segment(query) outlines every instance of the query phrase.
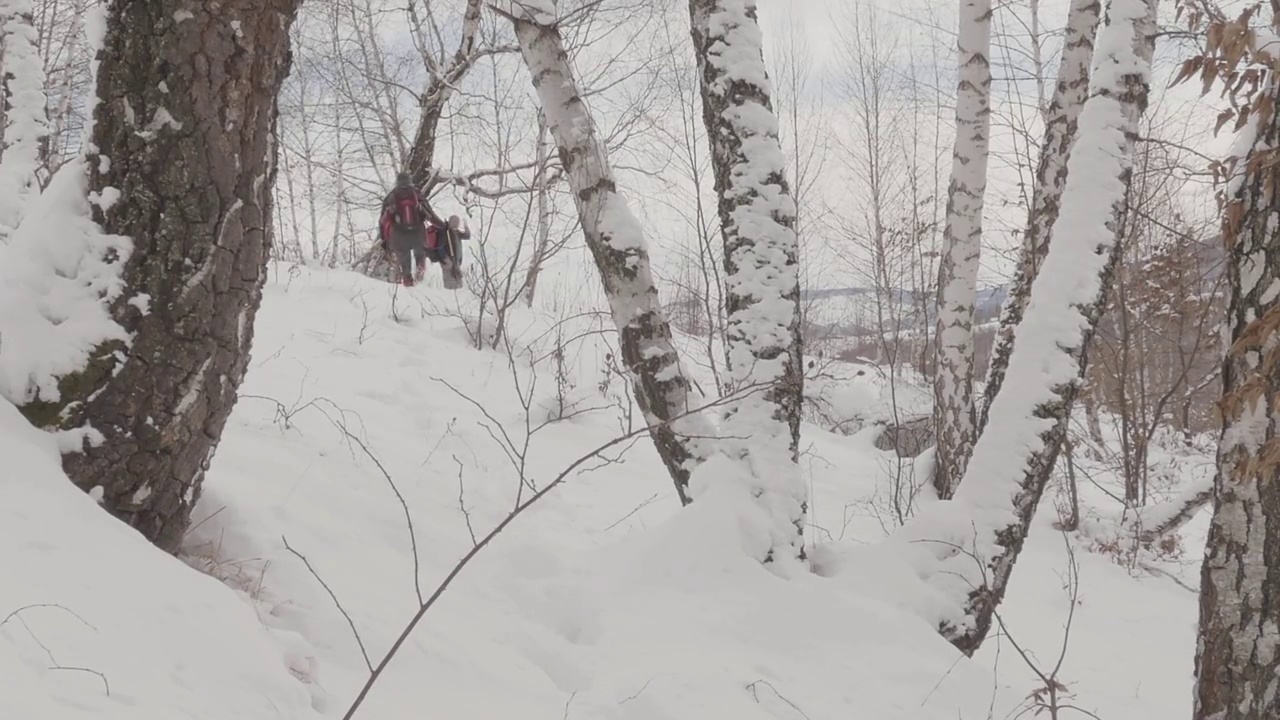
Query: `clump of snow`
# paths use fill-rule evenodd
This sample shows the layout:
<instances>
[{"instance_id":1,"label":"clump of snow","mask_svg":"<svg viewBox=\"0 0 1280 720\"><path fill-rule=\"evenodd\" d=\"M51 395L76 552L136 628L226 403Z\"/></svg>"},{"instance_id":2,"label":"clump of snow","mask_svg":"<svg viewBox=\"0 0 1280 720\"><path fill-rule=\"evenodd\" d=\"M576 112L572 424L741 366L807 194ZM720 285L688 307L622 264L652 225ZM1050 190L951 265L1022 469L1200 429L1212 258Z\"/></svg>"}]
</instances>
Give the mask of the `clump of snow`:
<instances>
[{"instance_id":1,"label":"clump of snow","mask_svg":"<svg viewBox=\"0 0 1280 720\"><path fill-rule=\"evenodd\" d=\"M75 160L59 170L44 193L31 202L24 220L7 245L0 246L0 396L20 405L37 397L51 402L59 398L57 383L59 376L82 368L96 346L108 340L128 340L126 332L112 319L107 306L124 291L120 273L132 247L126 237L106 234L92 219L86 194L87 178L84 160Z\"/></svg>"},{"instance_id":2,"label":"clump of snow","mask_svg":"<svg viewBox=\"0 0 1280 720\"><path fill-rule=\"evenodd\" d=\"M48 134L48 120L46 116L45 77L44 65L38 53L39 39L32 23L32 4L30 0L0 0L0 44L4 49L3 58L5 102L7 109L4 114L3 151L0 155L0 243L18 226L27 201L38 190L36 183L41 143Z\"/></svg>"}]
</instances>

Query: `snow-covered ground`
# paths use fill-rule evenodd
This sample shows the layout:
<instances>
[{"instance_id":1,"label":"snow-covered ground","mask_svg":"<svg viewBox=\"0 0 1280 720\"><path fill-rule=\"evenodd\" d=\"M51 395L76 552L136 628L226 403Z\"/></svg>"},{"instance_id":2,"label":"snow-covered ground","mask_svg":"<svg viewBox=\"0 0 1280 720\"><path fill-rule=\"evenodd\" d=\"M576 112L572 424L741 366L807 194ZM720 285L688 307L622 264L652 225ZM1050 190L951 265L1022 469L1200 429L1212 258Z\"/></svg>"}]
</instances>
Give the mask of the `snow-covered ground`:
<instances>
[{"instance_id":1,"label":"snow-covered ground","mask_svg":"<svg viewBox=\"0 0 1280 720\"><path fill-rule=\"evenodd\" d=\"M274 266L256 331L252 366L210 472L182 562L156 551L102 513L60 474L54 441L29 427L7 401L0 406L0 719L341 718L369 674L364 655L376 666L420 604L517 501L544 487L573 462L626 430L624 386L606 370L608 349L597 318L555 319L523 310L512 319L510 342L517 355L473 348L454 294L428 287L405 291L352 273ZM892 454L874 450L872 428L848 437L806 425L802 471L813 492L810 539L832 544L812 550L824 573L783 579L747 558L755 507L713 464L696 477L705 500L684 510L646 437L609 448L516 519L457 575L376 683L356 718L674 720L687 718L941 720L1012 717L1038 685L1009 638L993 636L976 659L963 659L920 616L912 570L876 545L892 522L888 479L901 468ZM1184 557L1134 569L1072 535L1081 582L1060 678L1079 706L1106 720L1165 720L1189 715L1197 599L1193 590L1206 517L1187 530ZM1048 669L1057 661L1069 612L1066 545L1045 502L1000 613L1012 640ZM523 450L527 430L565 413L533 434L525 456L524 484L498 437ZM853 407L874 406L883 393L871 386L849 391ZM569 345L557 376L554 339L581 337ZM1101 507L1103 493L1085 485L1085 504ZM1204 471L1191 457L1178 466Z\"/></svg>"}]
</instances>

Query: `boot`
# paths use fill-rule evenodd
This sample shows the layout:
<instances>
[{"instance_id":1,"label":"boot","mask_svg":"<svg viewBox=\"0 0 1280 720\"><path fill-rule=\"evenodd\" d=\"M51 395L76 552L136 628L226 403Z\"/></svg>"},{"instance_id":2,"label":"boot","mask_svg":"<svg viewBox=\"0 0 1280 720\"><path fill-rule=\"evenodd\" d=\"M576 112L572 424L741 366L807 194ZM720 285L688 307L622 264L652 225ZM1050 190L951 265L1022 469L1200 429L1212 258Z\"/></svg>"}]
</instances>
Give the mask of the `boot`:
<instances>
[{"instance_id":1,"label":"boot","mask_svg":"<svg viewBox=\"0 0 1280 720\"><path fill-rule=\"evenodd\" d=\"M402 281L402 285L407 288L410 288L414 286L414 277L405 277Z\"/></svg>"}]
</instances>

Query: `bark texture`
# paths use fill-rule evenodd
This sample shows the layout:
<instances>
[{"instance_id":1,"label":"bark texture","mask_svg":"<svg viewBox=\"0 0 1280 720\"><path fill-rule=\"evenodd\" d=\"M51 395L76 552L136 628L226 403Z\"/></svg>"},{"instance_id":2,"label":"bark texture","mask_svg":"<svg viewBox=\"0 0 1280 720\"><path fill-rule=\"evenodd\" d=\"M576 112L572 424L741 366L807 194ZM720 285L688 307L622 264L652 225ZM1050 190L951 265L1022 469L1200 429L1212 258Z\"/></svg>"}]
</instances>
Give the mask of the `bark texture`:
<instances>
[{"instance_id":1,"label":"bark texture","mask_svg":"<svg viewBox=\"0 0 1280 720\"><path fill-rule=\"evenodd\" d=\"M1046 116L1045 134L1037 169L1027 224L1024 231L1019 259L1008 298L1003 306L979 413L976 433L981 434L987 423L992 402L1002 386L1014 345L1016 328L1022 319L1030 298L1031 286L1047 253L1053 227L1056 222L1067 177L1067 160L1076 135L1078 118L1089 91L1089 74L1101 9L1099 0L1072 0L1068 12L1063 51L1054 92Z\"/></svg>"},{"instance_id":2,"label":"bark texture","mask_svg":"<svg viewBox=\"0 0 1280 720\"><path fill-rule=\"evenodd\" d=\"M802 559L807 492L797 464L803 385L803 371L800 326L798 244L795 228L796 207L784 174L785 165L764 62L755 0L690 0L692 35L699 66L704 120L710 145L724 249L727 369L731 388L760 387L729 406L722 427L726 453L746 464L754 481L753 494L773 519L767 561L781 554Z\"/></svg>"},{"instance_id":3,"label":"bark texture","mask_svg":"<svg viewBox=\"0 0 1280 720\"><path fill-rule=\"evenodd\" d=\"M934 384L936 455L933 482L940 498L950 498L964 472L977 433L973 391L975 367L973 325L990 136L990 95L991 75L989 61L991 18L991 0L961 0L958 16L958 40L959 72L955 114L956 128L941 259L939 264L936 342L936 373Z\"/></svg>"},{"instance_id":4,"label":"bark texture","mask_svg":"<svg viewBox=\"0 0 1280 720\"><path fill-rule=\"evenodd\" d=\"M289 30L300 0L222 0L203 2L160 0L117 0L108 8L106 41L100 56L90 184L96 219L107 232L132 237L133 250L122 272L128 291L110 308L116 321L132 335L130 343L101 346L84 371L63 379L60 407L28 408L65 427L93 426L101 439L63 458L68 475L84 490L102 489L102 505L166 551L177 550L247 366L255 314L260 302L271 229L271 194L275 176L277 93L290 65Z\"/></svg>"},{"instance_id":5,"label":"bark texture","mask_svg":"<svg viewBox=\"0 0 1280 720\"><path fill-rule=\"evenodd\" d=\"M688 486L691 470L707 455L703 447L712 432L709 422L692 411L691 386L683 371L653 279L643 229L619 194L604 144L578 88L551 6L513 2L507 17L512 21L521 51L540 101L575 203L586 243L595 260L619 335L621 360L631 373L637 401L651 429L650 434L684 504L689 502Z\"/></svg>"},{"instance_id":6,"label":"bark texture","mask_svg":"<svg viewBox=\"0 0 1280 720\"><path fill-rule=\"evenodd\" d=\"M1230 301L1227 321L1232 343L1223 366L1222 431L1219 448L1212 520L1202 570L1194 716L1196 720L1269 720L1280 717L1280 431L1280 273L1280 244L1274 219L1280 210L1275 146L1280 142L1280 126L1275 115L1276 79L1269 74L1267 94L1254 108L1261 126L1253 146L1242 160L1243 174L1234 196L1225 204L1222 231L1229 253L1228 274Z\"/></svg>"},{"instance_id":7,"label":"bark texture","mask_svg":"<svg viewBox=\"0 0 1280 720\"><path fill-rule=\"evenodd\" d=\"M1071 172L1062 199L1062 212L1052 232L1058 237L1045 259L1046 273L1034 284L1026 322L1035 325L1018 345L1009 363L1010 391L997 396L991 410L991 425L979 440L956 499L968 511L976 534L957 543L971 553L950 558L966 597L961 621L943 624L940 631L958 648L971 656L987 635L1062 445L1075 398L1082 387L1089 346L1106 303L1116 269L1126 221L1135 137L1148 101L1150 68L1156 30L1156 0L1112 0L1105 29L1099 37L1100 56L1092 92L1080 115L1080 136L1068 162Z\"/></svg>"}]
</instances>

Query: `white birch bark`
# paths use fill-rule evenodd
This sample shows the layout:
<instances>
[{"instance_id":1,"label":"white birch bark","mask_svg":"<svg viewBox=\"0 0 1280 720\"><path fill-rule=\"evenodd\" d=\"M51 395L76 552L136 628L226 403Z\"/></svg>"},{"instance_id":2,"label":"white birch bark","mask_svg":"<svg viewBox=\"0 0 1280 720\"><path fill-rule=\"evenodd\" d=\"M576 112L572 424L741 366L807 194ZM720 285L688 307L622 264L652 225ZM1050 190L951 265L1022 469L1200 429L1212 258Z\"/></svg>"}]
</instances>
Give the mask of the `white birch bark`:
<instances>
[{"instance_id":1,"label":"white birch bark","mask_svg":"<svg viewBox=\"0 0 1280 720\"><path fill-rule=\"evenodd\" d=\"M711 149L724 246L727 364L731 388L762 387L728 406L721 429L723 452L744 464L753 483L752 494L768 513L771 521L769 550L763 560L804 557L802 534L808 495L797 464L803 377L800 341L798 244L795 229L796 207L784 175L786 160L781 149L777 119L772 106L754 0L690 0L693 39L700 70L704 120Z\"/></svg>"},{"instance_id":2,"label":"white birch bark","mask_svg":"<svg viewBox=\"0 0 1280 720\"><path fill-rule=\"evenodd\" d=\"M981 244L983 210L989 152L991 76L989 62L991 15L991 0L962 0L959 11L958 45L959 71L955 116L956 128L944 234L943 251L939 266L936 341L936 373L934 385L936 447L934 485L939 497L950 498L963 473L975 439L973 323L977 276Z\"/></svg>"},{"instance_id":3,"label":"white birch bark","mask_svg":"<svg viewBox=\"0 0 1280 720\"><path fill-rule=\"evenodd\" d=\"M1063 49L1054 93L1046 114L1045 136L1041 151L1027 224L1024 232L1019 260L1009 295L1002 309L997 337L993 349L976 432L980 435L987 423L992 401L1002 387L1010 354L1013 350L1016 327L1021 321L1030 297L1031 286L1047 251L1053 226L1057 219L1067 176L1067 159L1076 136L1078 118L1089 91L1089 73L1100 14L1100 0L1072 0L1068 12Z\"/></svg>"},{"instance_id":4,"label":"white birch bark","mask_svg":"<svg viewBox=\"0 0 1280 720\"><path fill-rule=\"evenodd\" d=\"M975 651L987 634L1062 443L1074 399L1081 387L1088 346L1103 310L1118 258L1119 236L1125 225L1134 143L1147 102L1154 37L1156 0L1111 0L1107 25L1099 35L1093 89L1079 117L1078 138L1070 156L1060 214L1053 228L1053 242L1031 290L1031 298L1007 372L1004 391L994 399L988 427L976 443L967 471L952 503L937 504L908 527L905 538L925 541L936 553L930 582L956 599L961 612L941 622L941 633L968 655Z\"/></svg>"},{"instance_id":5,"label":"white birch bark","mask_svg":"<svg viewBox=\"0 0 1280 720\"><path fill-rule=\"evenodd\" d=\"M38 192L36 172L39 167L42 144L49 133L46 105L44 65L38 54L38 37L32 22L32 0L0 0L0 74L3 78L3 101L5 105L3 135L3 148L0 152L0 241L5 241L21 221L24 207L33 194Z\"/></svg>"},{"instance_id":6,"label":"white birch bark","mask_svg":"<svg viewBox=\"0 0 1280 720\"><path fill-rule=\"evenodd\" d=\"M1276 195L1274 165L1280 155L1280 122L1275 114L1280 85L1275 74L1277 36L1265 27L1246 34L1214 22L1209 34L1218 38L1210 65L1241 63L1261 75L1262 92L1238 110L1247 113L1245 130L1238 139L1230 181L1222 196L1222 236L1228 251L1227 277L1230 290L1227 327L1232 342L1223 365L1222 430L1217 456L1218 471L1214 481L1213 513L1201 577L1193 720L1269 720L1280 717L1280 243L1276 231L1280 200ZM1224 69L1222 80L1229 89L1235 84ZM1243 83L1234 89L1234 100L1241 100Z\"/></svg>"},{"instance_id":7,"label":"white birch bark","mask_svg":"<svg viewBox=\"0 0 1280 720\"><path fill-rule=\"evenodd\" d=\"M512 21L520 49L530 73L573 196L586 242L596 263L620 338L621 360L631 373L637 399L656 447L674 481L682 502L689 502L688 483L691 470L708 455L703 447L714 431L703 416L687 413L694 408L689 382L684 373L653 281L644 231L617 188L604 143L577 86L556 21L554 6L544 0L520 0L501 12Z\"/></svg>"}]
</instances>

